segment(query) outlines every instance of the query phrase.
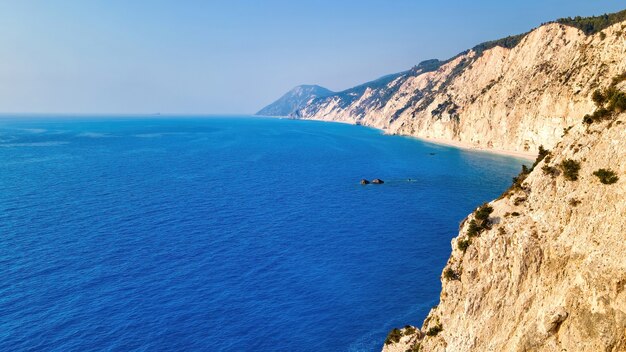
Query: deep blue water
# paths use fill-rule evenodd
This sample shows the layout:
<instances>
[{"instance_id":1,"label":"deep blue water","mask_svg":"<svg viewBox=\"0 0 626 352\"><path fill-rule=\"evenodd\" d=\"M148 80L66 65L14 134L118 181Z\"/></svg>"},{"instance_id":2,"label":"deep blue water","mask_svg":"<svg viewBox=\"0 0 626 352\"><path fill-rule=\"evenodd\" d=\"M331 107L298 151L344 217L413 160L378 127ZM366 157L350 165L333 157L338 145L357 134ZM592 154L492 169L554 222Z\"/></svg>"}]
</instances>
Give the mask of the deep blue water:
<instances>
[{"instance_id":1,"label":"deep blue water","mask_svg":"<svg viewBox=\"0 0 626 352\"><path fill-rule=\"evenodd\" d=\"M432 145L408 138L384 135L369 128L318 122L252 118L187 118L0 117L0 351L375 351L381 348L385 335L392 327L421 323L430 308L437 303L440 289L439 275L449 255L451 238L456 235L459 222L480 203L498 196L517 172L523 160ZM358 185L363 177L385 179L385 185Z\"/></svg>"}]
</instances>

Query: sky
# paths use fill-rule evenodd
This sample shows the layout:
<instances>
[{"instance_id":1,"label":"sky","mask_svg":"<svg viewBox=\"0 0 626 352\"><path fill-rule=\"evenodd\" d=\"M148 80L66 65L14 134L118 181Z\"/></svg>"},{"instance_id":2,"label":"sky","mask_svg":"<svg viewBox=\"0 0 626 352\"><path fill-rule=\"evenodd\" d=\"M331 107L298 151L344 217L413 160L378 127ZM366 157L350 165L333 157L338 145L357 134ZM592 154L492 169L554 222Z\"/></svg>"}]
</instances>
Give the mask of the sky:
<instances>
[{"instance_id":1,"label":"sky","mask_svg":"<svg viewBox=\"0 0 626 352\"><path fill-rule=\"evenodd\" d=\"M377 0L226 0L222 1L164 0L58 0L54 1L0 0L0 113L107 113L246 114L255 112L298 84L319 84L336 92L387 74L406 70L424 60L433 58L446 59L481 42L524 32L556 18L579 15L586 16L618 11L626 8L624 1L590 0L461 1Z\"/></svg>"}]
</instances>

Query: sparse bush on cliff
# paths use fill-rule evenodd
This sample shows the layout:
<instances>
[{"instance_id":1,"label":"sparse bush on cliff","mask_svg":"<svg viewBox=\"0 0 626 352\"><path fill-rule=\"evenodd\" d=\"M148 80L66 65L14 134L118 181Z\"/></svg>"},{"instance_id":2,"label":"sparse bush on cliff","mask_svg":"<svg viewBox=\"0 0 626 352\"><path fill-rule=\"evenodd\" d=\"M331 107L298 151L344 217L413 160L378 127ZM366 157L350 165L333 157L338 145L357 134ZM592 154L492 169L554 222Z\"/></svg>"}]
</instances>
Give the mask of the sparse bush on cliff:
<instances>
[{"instance_id":1,"label":"sparse bush on cliff","mask_svg":"<svg viewBox=\"0 0 626 352\"><path fill-rule=\"evenodd\" d=\"M450 280L456 280L460 279L459 275L457 272L450 268L446 268L444 271L443 275L445 279Z\"/></svg>"},{"instance_id":2,"label":"sparse bush on cliff","mask_svg":"<svg viewBox=\"0 0 626 352\"><path fill-rule=\"evenodd\" d=\"M608 109L601 107L596 110L593 114L586 114L583 118L583 122L586 124L591 124L595 122L601 122L601 121L609 119L611 117L611 113Z\"/></svg>"},{"instance_id":3,"label":"sparse bush on cliff","mask_svg":"<svg viewBox=\"0 0 626 352\"><path fill-rule=\"evenodd\" d=\"M404 329L404 334L405 336L409 336L415 334L416 332L416 328L409 325L406 325Z\"/></svg>"},{"instance_id":4,"label":"sparse bush on cliff","mask_svg":"<svg viewBox=\"0 0 626 352\"><path fill-rule=\"evenodd\" d=\"M549 162L549 158L551 157L551 152L543 147L543 145L540 145L538 149L538 154L536 159L530 170L531 171L543 160L547 158L547 162Z\"/></svg>"},{"instance_id":5,"label":"sparse bush on cliff","mask_svg":"<svg viewBox=\"0 0 626 352\"><path fill-rule=\"evenodd\" d=\"M400 340L402 336L402 332L399 329L395 328L391 330L387 336L385 343L387 345L394 343L398 343Z\"/></svg>"},{"instance_id":6,"label":"sparse bush on cliff","mask_svg":"<svg viewBox=\"0 0 626 352\"><path fill-rule=\"evenodd\" d=\"M611 184L616 183L619 179L619 177L612 170L608 169L601 168L594 172L593 175L597 176L600 180L601 183L606 184Z\"/></svg>"},{"instance_id":7,"label":"sparse bush on cliff","mask_svg":"<svg viewBox=\"0 0 626 352\"><path fill-rule=\"evenodd\" d=\"M469 239L459 239L457 242L457 246L464 254L471 243L471 242Z\"/></svg>"},{"instance_id":8,"label":"sparse bush on cliff","mask_svg":"<svg viewBox=\"0 0 626 352\"><path fill-rule=\"evenodd\" d=\"M578 180L578 176L580 168L580 163L577 161L570 159L566 159L561 162L560 167L566 180L574 181Z\"/></svg>"},{"instance_id":9,"label":"sparse bush on cliff","mask_svg":"<svg viewBox=\"0 0 626 352\"><path fill-rule=\"evenodd\" d=\"M485 202L475 211L474 215L474 219L470 220L468 227L467 234L470 238L477 236L485 230L491 228L491 223L489 219L490 214L493 212L493 208Z\"/></svg>"},{"instance_id":10,"label":"sparse bush on cliff","mask_svg":"<svg viewBox=\"0 0 626 352\"><path fill-rule=\"evenodd\" d=\"M552 156L550 150L545 149L541 144L538 150L538 154L536 159L533 164L529 167L522 165L522 169L520 173L516 176L512 178L512 184L503 194L500 198L512 195L516 191L520 190L524 190L523 183L528 176L534 169L542 160L550 161ZM566 133L567 129L563 131Z\"/></svg>"},{"instance_id":11,"label":"sparse bush on cliff","mask_svg":"<svg viewBox=\"0 0 626 352\"><path fill-rule=\"evenodd\" d=\"M548 175L554 178L555 177L559 175L559 171L557 168L550 166L546 164L542 168L544 175Z\"/></svg>"},{"instance_id":12,"label":"sparse bush on cliff","mask_svg":"<svg viewBox=\"0 0 626 352\"><path fill-rule=\"evenodd\" d=\"M516 206L518 206L527 200L527 198L525 197L519 197L515 198L515 199L513 203Z\"/></svg>"},{"instance_id":13,"label":"sparse bush on cliff","mask_svg":"<svg viewBox=\"0 0 626 352\"><path fill-rule=\"evenodd\" d=\"M482 228L477 224L476 220L472 219L469 224L467 232L467 235L470 237L474 237L479 235L482 230Z\"/></svg>"},{"instance_id":14,"label":"sparse bush on cliff","mask_svg":"<svg viewBox=\"0 0 626 352\"><path fill-rule=\"evenodd\" d=\"M482 204L475 213L475 218L481 222L484 223L488 222L489 216L493 211L493 208L489 205L486 203Z\"/></svg>"},{"instance_id":15,"label":"sparse bush on cliff","mask_svg":"<svg viewBox=\"0 0 626 352\"><path fill-rule=\"evenodd\" d=\"M442 324L437 324L429 329L426 333L427 336L435 336L439 334L443 329L441 325Z\"/></svg>"},{"instance_id":16,"label":"sparse bush on cliff","mask_svg":"<svg viewBox=\"0 0 626 352\"><path fill-rule=\"evenodd\" d=\"M622 113L620 112L626 111L626 95L625 93L620 91L611 97L611 99L609 102L609 109L617 113Z\"/></svg>"},{"instance_id":17,"label":"sparse bush on cliff","mask_svg":"<svg viewBox=\"0 0 626 352\"><path fill-rule=\"evenodd\" d=\"M592 123L610 119L616 114L626 111L626 94L617 88L617 85L626 79L626 72L614 77L609 87L604 90L597 90L593 92L591 97L597 108L594 113L585 115L583 118L583 122L587 124L592 124Z\"/></svg>"},{"instance_id":18,"label":"sparse bush on cliff","mask_svg":"<svg viewBox=\"0 0 626 352\"><path fill-rule=\"evenodd\" d=\"M595 104L597 106L602 106L605 102L605 97L600 90L595 90L592 94L592 100Z\"/></svg>"},{"instance_id":19,"label":"sparse bush on cliff","mask_svg":"<svg viewBox=\"0 0 626 352\"><path fill-rule=\"evenodd\" d=\"M532 170L532 168L528 168L526 165L522 165L522 169L518 176L512 178L512 186L508 189L511 190L523 190L523 185L522 187L523 182L528 176Z\"/></svg>"}]
</instances>

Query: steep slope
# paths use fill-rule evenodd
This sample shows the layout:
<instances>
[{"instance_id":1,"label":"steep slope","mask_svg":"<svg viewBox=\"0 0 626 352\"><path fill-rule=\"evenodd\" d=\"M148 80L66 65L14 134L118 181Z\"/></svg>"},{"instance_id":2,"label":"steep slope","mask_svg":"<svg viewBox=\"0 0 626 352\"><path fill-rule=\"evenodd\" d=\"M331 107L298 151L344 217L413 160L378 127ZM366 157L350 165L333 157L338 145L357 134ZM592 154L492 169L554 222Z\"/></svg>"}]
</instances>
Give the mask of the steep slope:
<instances>
[{"instance_id":1,"label":"steep slope","mask_svg":"<svg viewBox=\"0 0 626 352\"><path fill-rule=\"evenodd\" d=\"M305 106L312 100L319 97L325 97L333 94L333 92L320 86L314 85L301 85L294 88L273 103L260 110L256 115L269 116L288 116L294 114L301 108Z\"/></svg>"},{"instance_id":2,"label":"steep slope","mask_svg":"<svg viewBox=\"0 0 626 352\"><path fill-rule=\"evenodd\" d=\"M584 31L571 25L556 23L546 24L526 34L480 45L445 62L432 61L405 72L387 77L387 81L364 85L342 92L310 100L300 109L290 115L297 118L358 123L383 129L389 133L409 135L452 143L461 143L471 147L535 153L540 145L551 147L559 140L561 132L594 107L590 97L594 89L601 88L609 78L626 69L626 21L608 26L600 32Z\"/></svg>"},{"instance_id":3,"label":"steep slope","mask_svg":"<svg viewBox=\"0 0 626 352\"><path fill-rule=\"evenodd\" d=\"M412 328L395 331L390 335L390 342L400 341L385 345L384 352L410 351L626 351L626 187L626 112L616 116L596 113L584 123L579 121L567 131L555 148L528 173L522 173L512 188L488 207L481 207L461 224L459 236L452 241L452 254L442 275L442 288L439 305L432 309L421 330ZM626 106L626 95L617 93L608 107L622 112ZM623 81L618 87L624 90L626 85Z\"/></svg>"},{"instance_id":4,"label":"steep slope","mask_svg":"<svg viewBox=\"0 0 626 352\"><path fill-rule=\"evenodd\" d=\"M443 63L435 59L424 61L415 67L408 71L388 75L380 78L329 96L319 98L311 101L293 114L292 117L307 118L306 112L306 108L310 106L323 106L326 102L331 101L335 102L337 107L343 109L353 108L355 114L365 114L369 111L377 109L382 106L402 88L402 84L411 78L427 72L431 72L438 69ZM355 120L353 121L346 121L355 123L360 121Z\"/></svg>"}]
</instances>

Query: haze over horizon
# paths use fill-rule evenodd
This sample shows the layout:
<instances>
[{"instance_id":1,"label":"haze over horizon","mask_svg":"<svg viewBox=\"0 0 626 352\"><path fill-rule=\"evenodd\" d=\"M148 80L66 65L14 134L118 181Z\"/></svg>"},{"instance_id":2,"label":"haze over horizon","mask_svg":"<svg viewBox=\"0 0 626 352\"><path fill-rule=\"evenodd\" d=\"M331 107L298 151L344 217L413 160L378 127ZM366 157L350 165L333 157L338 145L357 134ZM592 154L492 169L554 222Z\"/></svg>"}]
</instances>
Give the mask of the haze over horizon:
<instances>
[{"instance_id":1,"label":"haze over horizon","mask_svg":"<svg viewBox=\"0 0 626 352\"><path fill-rule=\"evenodd\" d=\"M184 7L173 1L97 1L91 2L59 1L54 4L31 1L2 2L0 6L3 34L0 41L0 113L190 113L194 114L253 113L298 84L316 84L337 91L392 73L405 70L428 58L446 59L481 42L524 32L543 23L560 17L597 15L622 10L625 4L615 1L531 1L513 4L493 1L424 3L406 0L389 3L370 0L334 2L326 0L311 3L271 0L261 4L250 1L233 1L229 3L190 1Z\"/></svg>"}]
</instances>

